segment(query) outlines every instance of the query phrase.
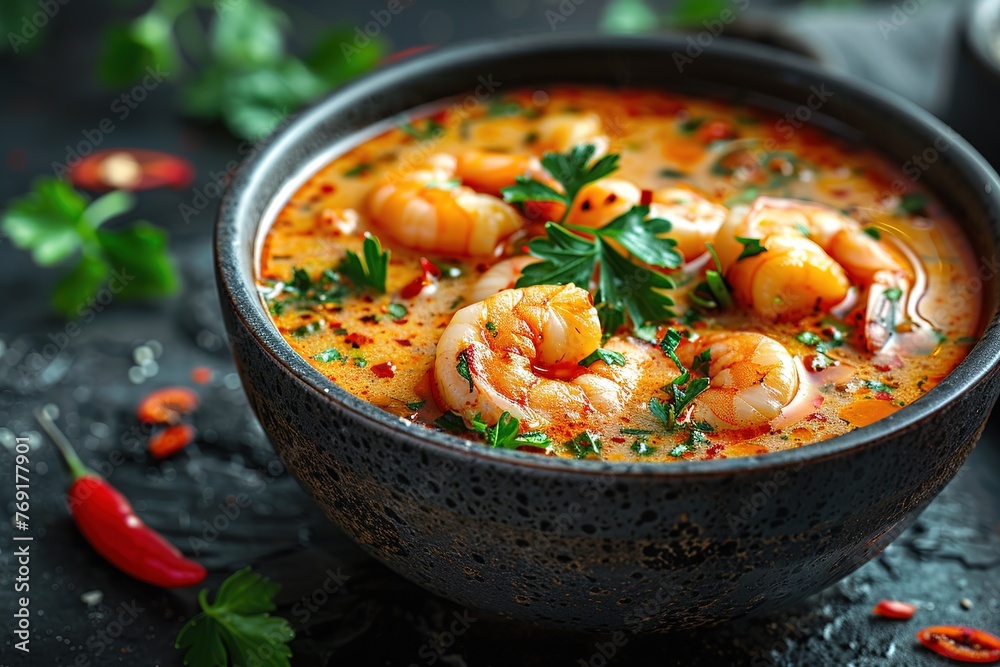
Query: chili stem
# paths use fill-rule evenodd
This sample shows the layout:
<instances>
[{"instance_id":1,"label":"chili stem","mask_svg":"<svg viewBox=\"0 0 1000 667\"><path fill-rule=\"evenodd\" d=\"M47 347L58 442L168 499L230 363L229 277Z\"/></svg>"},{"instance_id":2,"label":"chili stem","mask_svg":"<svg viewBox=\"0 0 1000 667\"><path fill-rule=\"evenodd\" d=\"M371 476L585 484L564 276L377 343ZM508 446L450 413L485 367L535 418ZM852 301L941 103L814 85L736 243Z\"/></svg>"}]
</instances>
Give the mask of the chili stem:
<instances>
[{"instance_id":1,"label":"chili stem","mask_svg":"<svg viewBox=\"0 0 1000 667\"><path fill-rule=\"evenodd\" d=\"M45 410L37 409L33 412L38 422L49 436L57 447L70 470L75 480L88 475L93 476L97 475L85 465L77 454L69 441Z\"/></svg>"}]
</instances>

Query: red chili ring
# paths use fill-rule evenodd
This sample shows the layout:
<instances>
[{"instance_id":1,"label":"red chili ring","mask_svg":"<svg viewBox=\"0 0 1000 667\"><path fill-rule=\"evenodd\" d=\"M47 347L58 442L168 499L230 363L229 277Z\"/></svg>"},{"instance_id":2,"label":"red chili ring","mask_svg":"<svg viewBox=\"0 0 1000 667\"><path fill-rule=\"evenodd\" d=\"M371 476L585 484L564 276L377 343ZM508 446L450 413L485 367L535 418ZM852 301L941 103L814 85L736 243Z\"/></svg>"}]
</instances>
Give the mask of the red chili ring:
<instances>
[{"instance_id":1,"label":"red chili ring","mask_svg":"<svg viewBox=\"0 0 1000 667\"><path fill-rule=\"evenodd\" d=\"M960 626L934 626L920 630L917 634L917 639L927 648L943 656L958 661L976 663L988 663L1000 661L1000 638L981 630Z\"/></svg>"},{"instance_id":2,"label":"red chili ring","mask_svg":"<svg viewBox=\"0 0 1000 667\"><path fill-rule=\"evenodd\" d=\"M908 603L890 600L881 600L873 609L873 614L887 618L896 619L908 619L914 616L917 609L916 606Z\"/></svg>"}]
</instances>

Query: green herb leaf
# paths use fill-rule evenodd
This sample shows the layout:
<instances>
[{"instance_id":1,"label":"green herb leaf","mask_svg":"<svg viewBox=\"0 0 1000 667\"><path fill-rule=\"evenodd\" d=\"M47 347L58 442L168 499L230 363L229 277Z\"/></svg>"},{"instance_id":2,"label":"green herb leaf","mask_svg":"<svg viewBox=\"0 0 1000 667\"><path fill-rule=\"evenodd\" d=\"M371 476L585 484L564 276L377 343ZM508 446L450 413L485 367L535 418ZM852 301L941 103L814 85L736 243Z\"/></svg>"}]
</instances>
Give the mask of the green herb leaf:
<instances>
[{"instance_id":1,"label":"green herb leaf","mask_svg":"<svg viewBox=\"0 0 1000 667\"><path fill-rule=\"evenodd\" d=\"M580 366L588 367L598 361L602 361L606 364L611 365L626 366L626 361L625 356L615 351L598 348L579 362Z\"/></svg>"},{"instance_id":2,"label":"green herb leaf","mask_svg":"<svg viewBox=\"0 0 1000 667\"><path fill-rule=\"evenodd\" d=\"M420 410L427 402L423 400L419 400L406 403L406 407L410 410L415 411Z\"/></svg>"},{"instance_id":3,"label":"green herb leaf","mask_svg":"<svg viewBox=\"0 0 1000 667\"><path fill-rule=\"evenodd\" d=\"M344 355L335 348L330 348L310 357L324 363L336 361L344 361L345 359Z\"/></svg>"},{"instance_id":4,"label":"green herb leaf","mask_svg":"<svg viewBox=\"0 0 1000 667\"><path fill-rule=\"evenodd\" d=\"M904 215L926 215L927 212L928 200L926 196L920 193L907 193L900 198L900 202L897 210L897 214Z\"/></svg>"},{"instance_id":5,"label":"green herb leaf","mask_svg":"<svg viewBox=\"0 0 1000 667\"><path fill-rule=\"evenodd\" d=\"M881 233L879 229L875 227L870 226L868 227L864 227L862 231L869 236L877 241L881 239Z\"/></svg>"},{"instance_id":6,"label":"green herb leaf","mask_svg":"<svg viewBox=\"0 0 1000 667\"><path fill-rule=\"evenodd\" d=\"M618 169L619 154L609 154L590 164L596 149L592 144L574 146L571 150L565 153L545 153L541 161L542 165L563 188L562 194L545 184L528 177L517 177L515 185L501 189L504 200L510 203L533 201L557 201L565 204L567 215L578 192L584 185L603 178Z\"/></svg>"},{"instance_id":7,"label":"green herb leaf","mask_svg":"<svg viewBox=\"0 0 1000 667\"><path fill-rule=\"evenodd\" d=\"M501 415L496 425L490 426L483 421L481 414L477 414L472 421L472 430L482 434L487 444L494 448L509 449L516 449L523 445L535 447L545 447L551 444L551 440L544 433L530 432L519 434L520 420L505 411Z\"/></svg>"},{"instance_id":8,"label":"green herb leaf","mask_svg":"<svg viewBox=\"0 0 1000 667\"><path fill-rule=\"evenodd\" d=\"M651 455L655 452L655 448L650 446L645 440L635 440L629 448L638 456L647 456Z\"/></svg>"},{"instance_id":9,"label":"green herb leaf","mask_svg":"<svg viewBox=\"0 0 1000 667\"><path fill-rule=\"evenodd\" d=\"M354 178L362 176L368 173L372 167L370 163L361 162L345 172L344 171L344 176L350 178Z\"/></svg>"},{"instance_id":10,"label":"green herb leaf","mask_svg":"<svg viewBox=\"0 0 1000 667\"><path fill-rule=\"evenodd\" d=\"M445 128L433 119L427 119L422 129L417 127L411 122L404 123L399 125L400 130L420 141L426 141L434 139L444 133Z\"/></svg>"},{"instance_id":11,"label":"green herb leaf","mask_svg":"<svg viewBox=\"0 0 1000 667\"><path fill-rule=\"evenodd\" d=\"M658 175L663 178L667 178L676 179L684 178L688 176L686 173L676 169L670 168L663 168L658 171Z\"/></svg>"},{"instance_id":12,"label":"green herb leaf","mask_svg":"<svg viewBox=\"0 0 1000 667\"><path fill-rule=\"evenodd\" d=\"M893 393L894 388L879 381L871 380L866 380L862 382L865 387L876 393Z\"/></svg>"},{"instance_id":13,"label":"green herb leaf","mask_svg":"<svg viewBox=\"0 0 1000 667\"><path fill-rule=\"evenodd\" d=\"M208 589L201 590L198 598L202 611L184 625L177 637L174 647L187 650L183 664L195 667L224 667L230 664L236 665L265 664L269 667L290 667L291 651L287 645L295 636L287 620L269 615L276 608L273 599L281 586L247 568L233 574L223 582L213 603L208 602ZM269 656L266 663L261 663L261 655Z\"/></svg>"},{"instance_id":14,"label":"green herb leaf","mask_svg":"<svg viewBox=\"0 0 1000 667\"><path fill-rule=\"evenodd\" d=\"M325 320L315 320L309 322L294 329L289 333L294 337L303 337L311 335L325 329Z\"/></svg>"},{"instance_id":15,"label":"green herb leaf","mask_svg":"<svg viewBox=\"0 0 1000 667\"><path fill-rule=\"evenodd\" d=\"M766 252L767 248L761 245L761 239L746 238L738 236L734 239L744 245L744 248L737 260L738 261Z\"/></svg>"},{"instance_id":16,"label":"green herb leaf","mask_svg":"<svg viewBox=\"0 0 1000 667\"><path fill-rule=\"evenodd\" d=\"M387 250L383 251L379 240L374 236L366 236L363 243L363 251L364 261L357 253L348 250L339 269L359 289L367 288L381 294L386 292L386 281L391 251Z\"/></svg>"},{"instance_id":17,"label":"green herb leaf","mask_svg":"<svg viewBox=\"0 0 1000 667\"><path fill-rule=\"evenodd\" d=\"M601 447L601 440L587 431L583 431L568 442L564 443L564 447L577 459L585 459L592 455L600 457Z\"/></svg>"},{"instance_id":18,"label":"green herb leaf","mask_svg":"<svg viewBox=\"0 0 1000 667\"><path fill-rule=\"evenodd\" d=\"M498 334L498 329L496 324L491 321L487 321L484 326L487 330L492 336L492 337L496 338Z\"/></svg>"},{"instance_id":19,"label":"green herb leaf","mask_svg":"<svg viewBox=\"0 0 1000 667\"><path fill-rule=\"evenodd\" d=\"M471 349L471 347L459 352L456 368L459 375L468 381L470 394L474 389L474 385L469 364L468 355Z\"/></svg>"},{"instance_id":20,"label":"green herb leaf","mask_svg":"<svg viewBox=\"0 0 1000 667\"><path fill-rule=\"evenodd\" d=\"M388 314L395 320L400 320L406 317L408 313L408 309L403 304L395 303L390 303L387 307Z\"/></svg>"},{"instance_id":21,"label":"green herb leaf","mask_svg":"<svg viewBox=\"0 0 1000 667\"><path fill-rule=\"evenodd\" d=\"M902 289L897 287L893 287L885 290L884 293L884 297L891 302L897 302L902 297L903 293Z\"/></svg>"},{"instance_id":22,"label":"green herb leaf","mask_svg":"<svg viewBox=\"0 0 1000 667\"><path fill-rule=\"evenodd\" d=\"M457 434L462 433L468 430L462 417L455 413L451 412L447 412L434 421L435 425L446 431Z\"/></svg>"}]
</instances>

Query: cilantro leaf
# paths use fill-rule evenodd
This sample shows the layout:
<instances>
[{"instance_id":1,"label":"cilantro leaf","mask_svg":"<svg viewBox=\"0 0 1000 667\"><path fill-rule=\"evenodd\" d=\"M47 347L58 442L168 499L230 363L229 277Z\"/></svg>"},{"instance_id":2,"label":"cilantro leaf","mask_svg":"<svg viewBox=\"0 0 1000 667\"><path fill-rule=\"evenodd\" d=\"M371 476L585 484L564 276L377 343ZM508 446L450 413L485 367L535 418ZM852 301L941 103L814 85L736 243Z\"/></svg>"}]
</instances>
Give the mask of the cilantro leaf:
<instances>
[{"instance_id":1,"label":"cilantro leaf","mask_svg":"<svg viewBox=\"0 0 1000 667\"><path fill-rule=\"evenodd\" d=\"M555 201L565 204L566 210L562 218L565 219L579 190L587 184L605 177L617 170L619 154L608 154L590 164L596 150L595 146L588 144L575 146L566 153L545 153L540 161L542 165L563 188L562 194L549 186L530 177L518 176L515 185L500 189L505 202L512 203L521 203L531 201Z\"/></svg>"},{"instance_id":2,"label":"cilantro leaf","mask_svg":"<svg viewBox=\"0 0 1000 667\"><path fill-rule=\"evenodd\" d=\"M378 293L386 293L386 281L391 251L387 250L383 251L379 240L373 236L366 236L363 243L363 251L364 261L357 253L348 250L339 269L359 289L369 288Z\"/></svg>"},{"instance_id":3,"label":"cilantro leaf","mask_svg":"<svg viewBox=\"0 0 1000 667\"><path fill-rule=\"evenodd\" d=\"M487 444L494 448L509 449L516 449L523 445L535 447L544 447L551 444L551 440L544 433L534 432L519 433L520 420L506 411L501 414L496 425L490 426L483 421L481 414L477 414L472 421L472 430L484 435Z\"/></svg>"},{"instance_id":4,"label":"cilantro leaf","mask_svg":"<svg viewBox=\"0 0 1000 667\"><path fill-rule=\"evenodd\" d=\"M651 265L670 268L675 268L683 262L683 258L675 248L678 243L673 239L661 237L673 227L668 220L656 218L646 220L650 208L643 206L636 206L610 222L599 230L601 237L616 240L634 256ZM584 229L572 227L578 232ZM592 231L588 229L585 233Z\"/></svg>"},{"instance_id":5,"label":"cilantro leaf","mask_svg":"<svg viewBox=\"0 0 1000 667\"><path fill-rule=\"evenodd\" d=\"M600 457L602 445L601 440L587 431L583 431L563 445L575 458L580 459L588 458L592 454Z\"/></svg>"},{"instance_id":6,"label":"cilantro leaf","mask_svg":"<svg viewBox=\"0 0 1000 667\"><path fill-rule=\"evenodd\" d=\"M324 363L328 363L334 361L346 361L345 357L335 348L330 348L320 352L317 354L310 357Z\"/></svg>"},{"instance_id":7,"label":"cilantro leaf","mask_svg":"<svg viewBox=\"0 0 1000 667\"><path fill-rule=\"evenodd\" d=\"M432 119L427 119L423 128L418 128L411 122L403 123L398 126L400 130L420 141L426 141L434 139L440 136L445 131L444 127Z\"/></svg>"},{"instance_id":8,"label":"cilantro leaf","mask_svg":"<svg viewBox=\"0 0 1000 667\"><path fill-rule=\"evenodd\" d=\"M588 367L599 360L609 365L626 366L626 360L625 356L615 351L598 348L579 362L580 366Z\"/></svg>"},{"instance_id":9,"label":"cilantro leaf","mask_svg":"<svg viewBox=\"0 0 1000 667\"><path fill-rule=\"evenodd\" d=\"M738 261L760 254L767 251L767 248L762 245L760 239L746 238L738 236L734 239L744 245L744 249L737 258Z\"/></svg>"},{"instance_id":10,"label":"cilantro leaf","mask_svg":"<svg viewBox=\"0 0 1000 667\"><path fill-rule=\"evenodd\" d=\"M78 315L87 302L94 297L107 279L114 294L127 298L159 297L173 293L177 287L177 277L167 249L166 233L144 221L122 230L97 229L105 222L130 210L134 203L133 195L123 192L110 192L92 202L60 179L39 179L30 193L11 202L0 223L15 245L30 252L39 266L51 266L79 253L77 262L57 285L52 298L53 307L68 317Z\"/></svg>"},{"instance_id":11,"label":"cilantro leaf","mask_svg":"<svg viewBox=\"0 0 1000 667\"><path fill-rule=\"evenodd\" d=\"M202 611L184 625L174 642L177 649L187 649L183 664L198 667L223 667L229 664L237 665L266 664L270 667L290 667L291 651L287 645L295 636L289 622L283 618L269 616L275 608L273 598L281 586L245 567L227 578L220 587L213 604L208 602L208 589L201 589L198 600ZM260 655L271 656L262 664Z\"/></svg>"},{"instance_id":12,"label":"cilantro leaf","mask_svg":"<svg viewBox=\"0 0 1000 667\"><path fill-rule=\"evenodd\" d=\"M474 389L474 384L470 368L468 356L471 348L467 348L458 354L458 360L456 364L456 370L461 377L468 381L470 394Z\"/></svg>"}]
</instances>

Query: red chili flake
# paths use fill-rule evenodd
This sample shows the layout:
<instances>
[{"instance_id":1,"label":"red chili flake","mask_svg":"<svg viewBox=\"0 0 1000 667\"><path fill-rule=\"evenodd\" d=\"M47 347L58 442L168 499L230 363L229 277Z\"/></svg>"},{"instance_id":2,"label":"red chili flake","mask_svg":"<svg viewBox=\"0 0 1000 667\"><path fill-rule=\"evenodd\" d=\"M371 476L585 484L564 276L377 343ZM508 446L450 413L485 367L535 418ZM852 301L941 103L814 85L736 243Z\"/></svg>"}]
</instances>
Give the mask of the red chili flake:
<instances>
[{"instance_id":1,"label":"red chili flake","mask_svg":"<svg viewBox=\"0 0 1000 667\"><path fill-rule=\"evenodd\" d=\"M181 189L187 188L194 179L194 168L190 162L182 158L159 151L124 149L112 149L95 152L85 157L70 168L69 174L71 182L76 186L87 190L100 191L119 189L134 191L166 187Z\"/></svg>"},{"instance_id":2,"label":"red chili flake","mask_svg":"<svg viewBox=\"0 0 1000 667\"><path fill-rule=\"evenodd\" d=\"M406 347L410 347L413 343L408 339L395 339L395 342L401 346Z\"/></svg>"},{"instance_id":3,"label":"red chili flake","mask_svg":"<svg viewBox=\"0 0 1000 667\"><path fill-rule=\"evenodd\" d=\"M642 206L648 206L652 203L653 197L653 192L650 190L644 189L641 191L640 204Z\"/></svg>"},{"instance_id":4,"label":"red chili flake","mask_svg":"<svg viewBox=\"0 0 1000 667\"><path fill-rule=\"evenodd\" d=\"M345 337L345 341L349 343L354 347L359 348L373 340L365 335L354 332L349 334Z\"/></svg>"},{"instance_id":5,"label":"red chili flake","mask_svg":"<svg viewBox=\"0 0 1000 667\"><path fill-rule=\"evenodd\" d=\"M712 120L700 126L695 134L702 143L709 143L716 141L736 138L739 135L736 129L729 121L723 120Z\"/></svg>"},{"instance_id":6,"label":"red chili flake","mask_svg":"<svg viewBox=\"0 0 1000 667\"><path fill-rule=\"evenodd\" d=\"M322 193L328 194L334 192L334 186L329 184L323 184L320 189Z\"/></svg>"},{"instance_id":7,"label":"red chili flake","mask_svg":"<svg viewBox=\"0 0 1000 667\"><path fill-rule=\"evenodd\" d=\"M706 459L713 459L717 457L722 451L725 446L721 443L714 443L706 450Z\"/></svg>"},{"instance_id":8,"label":"red chili flake","mask_svg":"<svg viewBox=\"0 0 1000 667\"><path fill-rule=\"evenodd\" d=\"M842 198L846 197L850 194L850 190L842 188L834 188L829 193L835 197Z\"/></svg>"},{"instance_id":9,"label":"red chili flake","mask_svg":"<svg viewBox=\"0 0 1000 667\"><path fill-rule=\"evenodd\" d=\"M612 436L611 441L617 443L623 443L627 440L621 437L613 437Z\"/></svg>"},{"instance_id":10,"label":"red chili flake","mask_svg":"<svg viewBox=\"0 0 1000 667\"><path fill-rule=\"evenodd\" d=\"M181 417L195 409L198 405L199 401L197 394L190 389L183 387L167 387L152 392L141 401L137 409L137 414L140 421L147 423L156 423L173 424L179 422Z\"/></svg>"},{"instance_id":11,"label":"red chili flake","mask_svg":"<svg viewBox=\"0 0 1000 667\"><path fill-rule=\"evenodd\" d=\"M394 377L395 371L395 365L391 362L383 362L385 363L378 364L371 367L371 372L380 378L390 378Z\"/></svg>"},{"instance_id":12,"label":"red chili flake","mask_svg":"<svg viewBox=\"0 0 1000 667\"><path fill-rule=\"evenodd\" d=\"M431 277L439 277L441 274L441 269L431 261L424 257L420 257L420 261L421 267L425 275Z\"/></svg>"},{"instance_id":13,"label":"red chili flake","mask_svg":"<svg viewBox=\"0 0 1000 667\"><path fill-rule=\"evenodd\" d=\"M433 44L428 44L408 48L389 55L383 58L381 63L389 63L405 59L411 56L432 48L436 45Z\"/></svg>"},{"instance_id":14,"label":"red chili flake","mask_svg":"<svg viewBox=\"0 0 1000 667\"><path fill-rule=\"evenodd\" d=\"M193 441L195 434L195 428L188 424L175 424L155 433L149 438L148 449L151 455L159 459L167 458L185 447Z\"/></svg>"},{"instance_id":15,"label":"red chili flake","mask_svg":"<svg viewBox=\"0 0 1000 667\"><path fill-rule=\"evenodd\" d=\"M887 392L882 391L874 393L874 397L878 400L892 401L892 395Z\"/></svg>"},{"instance_id":16,"label":"red chili flake","mask_svg":"<svg viewBox=\"0 0 1000 667\"><path fill-rule=\"evenodd\" d=\"M402 298L410 299L418 296L423 289L428 283L424 276L418 276L401 289L400 294Z\"/></svg>"},{"instance_id":17,"label":"red chili flake","mask_svg":"<svg viewBox=\"0 0 1000 667\"><path fill-rule=\"evenodd\" d=\"M806 418L811 421L817 421L823 423L830 421L826 415L816 412L818 413L812 413Z\"/></svg>"},{"instance_id":18,"label":"red chili flake","mask_svg":"<svg viewBox=\"0 0 1000 667\"><path fill-rule=\"evenodd\" d=\"M981 630L960 626L934 626L920 630L917 634L917 639L927 648L941 655L954 660L963 662L988 663L1000 661L1000 638Z\"/></svg>"},{"instance_id":19,"label":"red chili flake","mask_svg":"<svg viewBox=\"0 0 1000 667\"><path fill-rule=\"evenodd\" d=\"M211 381L213 374L212 370L204 366L198 366L193 368L190 374L191 380L197 384L206 384Z\"/></svg>"},{"instance_id":20,"label":"red chili flake","mask_svg":"<svg viewBox=\"0 0 1000 667\"><path fill-rule=\"evenodd\" d=\"M894 619L909 619L918 611L916 606L908 603L890 600L881 600L873 609L873 614L882 617Z\"/></svg>"}]
</instances>

